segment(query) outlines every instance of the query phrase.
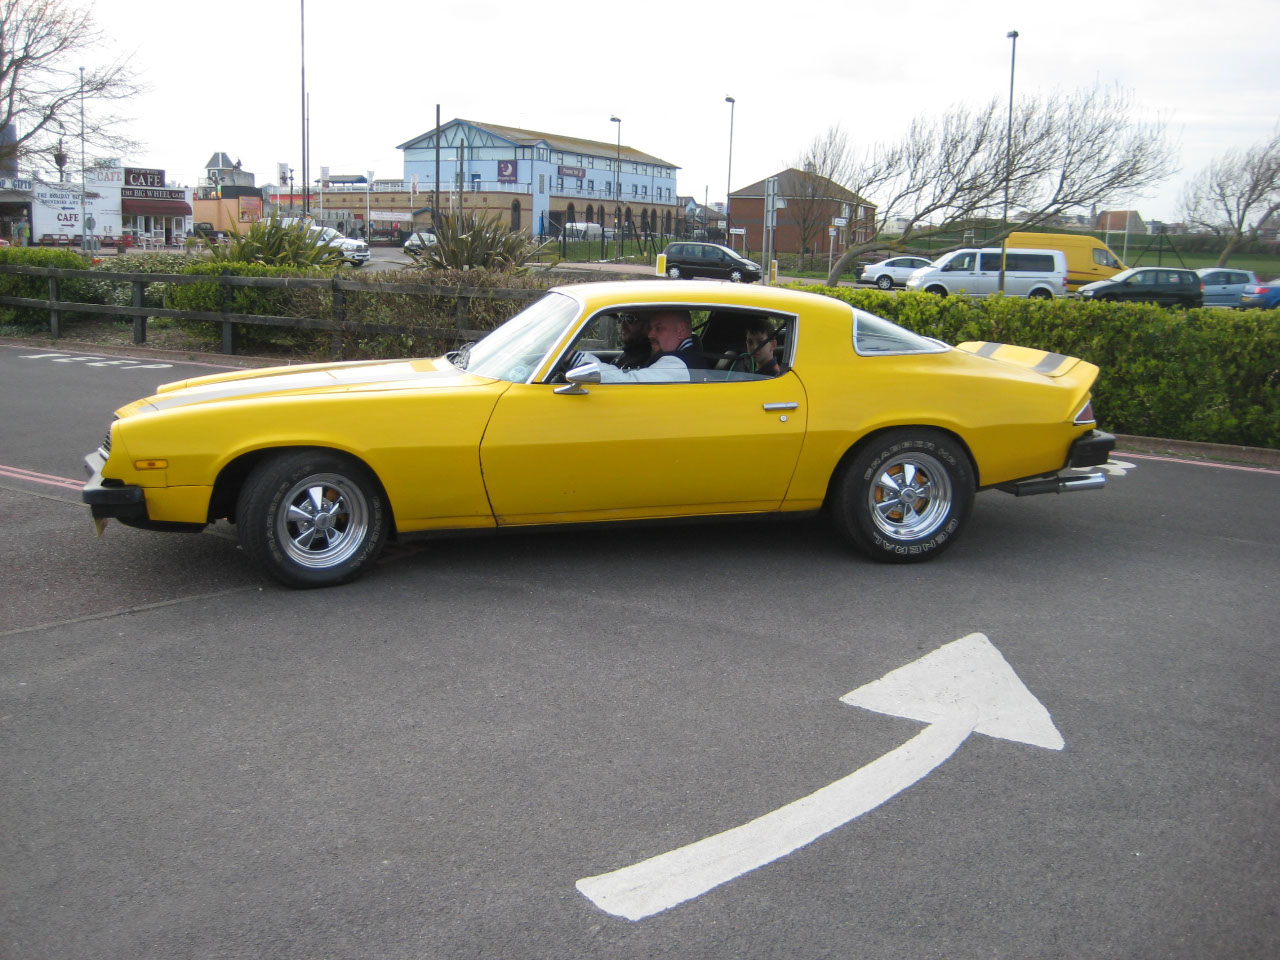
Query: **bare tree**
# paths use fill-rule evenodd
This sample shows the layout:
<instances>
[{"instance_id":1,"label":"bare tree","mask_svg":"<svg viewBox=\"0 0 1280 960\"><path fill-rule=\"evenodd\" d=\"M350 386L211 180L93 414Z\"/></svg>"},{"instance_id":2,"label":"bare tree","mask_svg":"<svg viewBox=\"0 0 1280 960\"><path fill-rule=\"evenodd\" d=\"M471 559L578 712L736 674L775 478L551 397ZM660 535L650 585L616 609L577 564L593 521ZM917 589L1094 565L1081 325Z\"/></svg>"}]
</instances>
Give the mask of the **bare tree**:
<instances>
[{"instance_id":1,"label":"bare tree","mask_svg":"<svg viewBox=\"0 0 1280 960\"><path fill-rule=\"evenodd\" d=\"M1237 248L1247 239L1256 239L1260 226L1280 211L1280 125L1267 139L1244 151L1230 150L1201 171L1184 189L1183 200L1184 216L1188 223L1204 227L1228 239L1217 265L1224 266Z\"/></svg>"},{"instance_id":2,"label":"bare tree","mask_svg":"<svg viewBox=\"0 0 1280 960\"><path fill-rule=\"evenodd\" d=\"M877 204L877 238L848 249L832 269L827 282L835 284L846 265L856 256L877 249L906 249L929 236L954 232L958 226L978 220L1002 223L992 243L1023 227L1038 224L1067 211L1137 193L1166 179L1173 172L1173 156L1161 122L1145 123L1135 119L1131 96L1121 89L1096 87L1069 94L1016 101L1010 135L1006 109L996 98L978 110L956 105L938 118L916 118L899 142L872 147L848 181L852 190ZM906 221L900 239L891 244L878 237L890 220ZM1005 208L1006 174L1009 202Z\"/></svg>"},{"instance_id":3,"label":"bare tree","mask_svg":"<svg viewBox=\"0 0 1280 960\"><path fill-rule=\"evenodd\" d=\"M850 178L852 157L845 132L837 125L814 139L794 165L795 174L789 177L786 186L786 215L795 226L800 240L801 266L806 254L815 248L815 242L829 224L834 204L852 202L853 196L843 185Z\"/></svg>"},{"instance_id":4,"label":"bare tree","mask_svg":"<svg viewBox=\"0 0 1280 960\"><path fill-rule=\"evenodd\" d=\"M0 164L11 167L17 164L36 164L39 156L48 156L61 170L69 159L64 142L81 137L81 107L85 105L83 133L85 144L97 151L121 155L134 147L133 142L113 132L122 119L101 113L103 104L124 100L140 92L126 58L81 71L77 57L95 57L103 41L90 12L63 0L0 0L0 129L13 128L13 138L0 146Z\"/></svg>"}]
</instances>

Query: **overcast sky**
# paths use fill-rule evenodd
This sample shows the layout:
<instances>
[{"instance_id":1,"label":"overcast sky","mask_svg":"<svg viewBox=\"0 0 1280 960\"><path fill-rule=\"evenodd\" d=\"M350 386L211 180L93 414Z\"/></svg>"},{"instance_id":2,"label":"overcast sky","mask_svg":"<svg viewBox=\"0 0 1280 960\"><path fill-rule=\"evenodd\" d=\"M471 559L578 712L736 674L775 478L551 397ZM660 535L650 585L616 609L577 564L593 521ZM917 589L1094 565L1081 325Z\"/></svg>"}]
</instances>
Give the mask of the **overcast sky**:
<instances>
[{"instance_id":1,"label":"overcast sky","mask_svg":"<svg viewBox=\"0 0 1280 960\"><path fill-rule=\"evenodd\" d=\"M1072 5L991 0L967 4L918 0L908 4L820 0L651 3L532 3L526 0L437 3L425 0L305 0L306 83L310 98L311 169L398 179L404 170L398 145L433 128L437 102L444 120L463 118L615 143L611 114L622 117L622 143L677 165L679 193L723 201L728 180L730 107L724 96L735 96L731 187L737 189L791 166L809 142L838 122L858 146L896 140L915 116L936 114L953 103L1008 102L1011 45L1006 32L1018 30L1015 96L1071 91L1100 82L1130 89L1144 120L1163 120L1177 149L1180 171L1151 196L1125 199L1147 219L1176 219L1182 183L1230 147L1246 148L1265 138L1280 120L1280 73L1275 56L1277 0L1167 1ZM301 172L300 0L98 0L94 14L102 31L129 54L150 91L128 107L130 135L144 144L132 163L164 169L171 180L194 186L212 152L224 151L268 184L282 160Z\"/></svg>"}]
</instances>

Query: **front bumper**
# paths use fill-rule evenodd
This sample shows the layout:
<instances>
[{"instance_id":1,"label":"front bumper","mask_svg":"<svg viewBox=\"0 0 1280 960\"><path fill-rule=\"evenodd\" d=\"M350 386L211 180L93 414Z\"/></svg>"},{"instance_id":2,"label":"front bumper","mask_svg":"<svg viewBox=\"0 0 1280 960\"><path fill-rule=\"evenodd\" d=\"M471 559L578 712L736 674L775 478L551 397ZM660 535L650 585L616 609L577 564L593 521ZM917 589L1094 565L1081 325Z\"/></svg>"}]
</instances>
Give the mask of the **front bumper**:
<instances>
[{"instance_id":1,"label":"front bumper","mask_svg":"<svg viewBox=\"0 0 1280 960\"><path fill-rule=\"evenodd\" d=\"M89 505L91 514L101 530L101 524L109 519L116 519L124 525L148 530L170 532L200 532L206 527L207 523L192 523L168 520L153 520L149 515L144 488L107 479L102 476L102 470L106 462L106 452L100 448L85 457L84 466L90 477L82 489L82 499Z\"/></svg>"},{"instance_id":2,"label":"front bumper","mask_svg":"<svg viewBox=\"0 0 1280 960\"><path fill-rule=\"evenodd\" d=\"M85 471L90 477L82 489L82 498L90 507L92 516L96 519L114 518L124 521L148 521L144 490L140 487L103 479L102 470L106 462L105 452L100 448L84 458Z\"/></svg>"}]
</instances>

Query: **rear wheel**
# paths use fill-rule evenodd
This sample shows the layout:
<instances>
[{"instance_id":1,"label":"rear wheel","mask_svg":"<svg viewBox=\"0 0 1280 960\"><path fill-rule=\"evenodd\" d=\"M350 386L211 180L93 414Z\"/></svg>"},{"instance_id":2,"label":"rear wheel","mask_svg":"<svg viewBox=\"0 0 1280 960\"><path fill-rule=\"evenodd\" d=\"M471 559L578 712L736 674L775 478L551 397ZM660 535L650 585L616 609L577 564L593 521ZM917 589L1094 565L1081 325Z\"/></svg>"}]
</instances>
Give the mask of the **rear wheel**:
<instances>
[{"instance_id":1,"label":"rear wheel","mask_svg":"<svg viewBox=\"0 0 1280 960\"><path fill-rule=\"evenodd\" d=\"M241 545L252 561L270 575L289 586L305 588L341 584L356 578L379 554L389 529L389 510L379 484L366 467L349 457L323 450L298 450L265 459L247 478L237 504L237 528Z\"/></svg>"},{"instance_id":2,"label":"rear wheel","mask_svg":"<svg viewBox=\"0 0 1280 960\"><path fill-rule=\"evenodd\" d=\"M668 267L666 274L668 278L675 279L681 279L682 273L679 267L673 265Z\"/></svg>"},{"instance_id":3,"label":"rear wheel","mask_svg":"<svg viewBox=\"0 0 1280 960\"><path fill-rule=\"evenodd\" d=\"M879 277L876 281L876 285L879 289L887 291L892 289L894 284L891 276L886 275Z\"/></svg>"},{"instance_id":4,"label":"rear wheel","mask_svg":"<svg viewBox=\"0 0 1280 960\"><path fill-rule=\"evenodd\" d=\"M931 558L949 546L961 532L971 510L974 493L974 476L966 453L954 439L931 429L892 430L875 438L841 468L834 481L829 505L841 534L862 553L881 562L915 562Z\"/></svg>"}]
</instances>

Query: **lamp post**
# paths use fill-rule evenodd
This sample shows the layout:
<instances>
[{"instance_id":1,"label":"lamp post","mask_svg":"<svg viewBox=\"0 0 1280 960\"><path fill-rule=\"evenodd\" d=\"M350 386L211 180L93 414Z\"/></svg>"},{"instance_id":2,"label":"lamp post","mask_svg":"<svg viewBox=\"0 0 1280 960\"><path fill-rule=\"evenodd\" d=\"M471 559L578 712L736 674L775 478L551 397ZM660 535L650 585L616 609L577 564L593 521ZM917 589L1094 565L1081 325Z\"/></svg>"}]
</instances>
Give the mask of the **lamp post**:
<instances>
[{"instance_id":1,"label":"lamp post","mask_svg":"<svg viewBox=\"0 0 1280 960\"><path fill-rule=\"evenodd\" d=\"M87 176L85 168L85 130L84 107L84 69L82 65L79 69L80 75L80 86L79 90L80 108L81 173L80 210L81 250L92 249L92 245L87 242L89 232L86 228L86 213L85 208L86 200Z\"/></svg>"},{"instance_id":2,"label":"lamp post","mask_svg":"<svg viewBox=\"0 0 1280 960\"><path fill-rule=\"evenodd\" d=\"M611 116L610 121L617 124L617 149L615 163L615 263L620 259L621 241L621 203L620 180L620 143L621 119L616 116Z\"/></svg>"},{"instance_id":3,"label":"lamp post","mask_svg":"<svg viewBox=\"0 0 1280 960\"><path fill-rule=\"evenodd\" d=\"M728 167L725 210L726 230L726 239L731 247L732 245L730 202L734 118L734 114L736 102L732 96L726 96L724 101L730 104L731 110L731 116L729 138Z\"/></svg>"},{"instance_id":4,"label":"lamp post","mask_svg":"<svg viewBox=\"0 0 1280 960\"><path fill-rule=\"evenodd\" d=\"M1006 138L1006 167L1004 181L1004 197L1002 227L1007 233L1009 209L1009 198L1011 174L1012 136L1014 73L1016 60L1016 41L1019 35L1017 30L1007 32L1006 37L1012 41L1010 75L1008 120ZM1007 245L1007 235L1002 241L1002 252L998 288L1002 293L1005 288L1005 261Z\"/></svg>"}]
</instances>

